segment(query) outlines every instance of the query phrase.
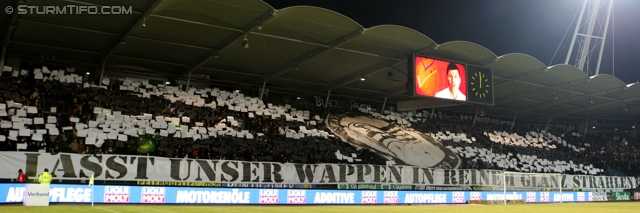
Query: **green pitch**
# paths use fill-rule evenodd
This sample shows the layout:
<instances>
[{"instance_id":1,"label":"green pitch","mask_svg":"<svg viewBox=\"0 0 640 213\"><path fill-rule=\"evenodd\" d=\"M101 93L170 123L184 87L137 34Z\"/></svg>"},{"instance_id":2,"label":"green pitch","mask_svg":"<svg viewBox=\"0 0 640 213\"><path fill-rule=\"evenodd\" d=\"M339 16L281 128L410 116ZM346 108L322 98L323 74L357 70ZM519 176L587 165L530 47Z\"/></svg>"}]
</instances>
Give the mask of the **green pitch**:
<instances>
[{"instance_id":1,"label":"green pitch","mask_svg":"<svg viewBox=\"0 0 640 213\"><path fill-rule=\"evenodd\" d=\"M240 206L218 205L103 205L105 204L95 205L93 208L89 205L65 205L55 204L48 207L25 207L21 205L0 205L0 212L10 212L15 213L24 212L69 213L67 212L78 213L84 212L97 213L141 213L145 212L164 213L192 213L215 212L223 212L227 213L242 212L278 213L283 212L291 213L298 212L302 213L323 212L341 212L373 213L402 212L410 213L419 212L451 212L498 213L502 212L507 213L523 212L540 213L546 213L559 212L563 213L584 212L598 213L605 212L614 212L618 213L629 212L637 213L640 212L640 202L605 202L603 203L581 203L547 204L491 205L468 205L446 206L411 206L405 205L383 206L376 206L372 205L364 206L347 205L341 206L336 205L330 206L321 205L311 206L268 206L248 205Z\"/></svg>"}]
</instances>

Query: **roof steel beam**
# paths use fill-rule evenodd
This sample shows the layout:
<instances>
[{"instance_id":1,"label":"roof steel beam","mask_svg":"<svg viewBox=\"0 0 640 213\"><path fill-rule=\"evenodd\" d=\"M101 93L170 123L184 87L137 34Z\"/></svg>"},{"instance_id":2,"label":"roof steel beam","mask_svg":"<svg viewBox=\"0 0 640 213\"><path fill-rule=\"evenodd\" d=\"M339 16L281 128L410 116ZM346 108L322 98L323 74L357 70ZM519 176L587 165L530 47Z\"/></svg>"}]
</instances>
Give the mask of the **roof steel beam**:
<instances>
[{"instance_id":1,"label":"roof steel beam","mask_svg":"<svg viewBox=\"0 0 640 213\"><path fill-rule=\"evenodd\" d=\"M521 80L537 74L543 73L548 69L546 68L542 69L538 69L531 71L526 72L521 74L519 74L508 79L504 82L494 85L494 87L496 87L509 83L513 81Z\"/></svg>"},{"instance_id":2,"label":"roof steel beam","mask_svg":"<svg viewBox=\"0 0 640 213\"><path fill-rule=\"evenodd\" d=\"M293 69L298 65L307 61L321 54L333 49L351 39L356 37L360 35L364 32L364 29L359 29L349 33L339 38L334 40L327 45L327 47L321 47L317 48L310 52L304 54L295 59L280 66L268 72L264 75L262 79L257 80L256 83L260 83L268 81L278 77L279 76L284 74Z\"/></svg>"},{"instance_id":3,"label":"roof steel beam","mask_svg":"<svg viewBox=\"0 0 640 213\"><path fill-rule=\"evenodd\" d=\"M407 91L406 86L407 85L400 85L398 86L393 88L389 90L385 91L385 98L388 97L390 97L404 92Z\"/></svg>"},{"instance_id":4,"label":"roof steel beam","mask_svg":"<svg viewBox=\"0 0 640 213\"><path fill-rule=\"evenodd\" d=\"M326 96L326 93L322 93L300 89L295 89L280 87L270 87L269 90L272 91L277 91L281 93L296 94L302 96L311 96L309 95L318 96ZM206 79L206 81L213 82L222 83L226 83L240 85L244 85L250 87L254 87L257 85L253 83L233 81L217 79ZM336 97L347 98L357 100L362 100L379 103L382 103L383 101L375 99L363 98L363 97L347 95L337 94L331 94L331 97ZM357 89L355 88L347 88L350 89Z\"/></svg>"},{"instance_id":5,"label":"roof steel beam","mask_svg":"<svg viewBox=\"0 0 640 213\"><path fill-rule=\"evenodd\" d=\"M14 31L15 31L16 26L18 21L18 12L14 12L11 16L11 19L6 33L4 39L2 43L2 47L7 47L9 44ZM14 5L15 7L13 8L18 8L18 6L25 4L21 1L19 1Z\"/></svg>"},{"instance_id":6,"label":"roof steel beam","mask_svg":"<svg viewBox=\"0 0 640 213\"><path fill-rule=\"evenodd\" d=\"M139 58L127 56L115 55L113 55L113 57L117 57L122 58L134 60L143 61L155 63L165 64L177 66L182 66L186 67L189 65L183 64L175 63L163 61L161 61L150 59Z\"/></svg>"},{"instance_id":7,"label":"roof steel beam","mask_svg":"<svg viewBox=\"0 0 640 213\"><path fill-rule=\"evenodd\" d=\"M179 75L184 75L197 69L216 56L225 49L229 47L235 41L242 38L251 31L255 28L262 25L270 19L274 17L277 11L271 10L256 19L243 28L241 31L235 33L223 41L206 53L194 61L185 69Z\"/></svg>"},{"instance_id":8,"label":"roof steel beam","mask_svg":"<svg viewBox=\"0 0 640 213\"><path fill-rule=\"evenodd\" d=\"M592 96L592 95L585 93L575 91L560 89L552 87L549 87L545 85L536 84L536 83L527 82L519 81L514 81L516 82L524 84L527 84L535 86L542 87L549 89L555 89L559 91L567 92L568 93L572 93L578 95L588 96ZM595 97L603 99L620 102L625 102L627 101L622 101L618 99L607 97L597 96L593 96ZM498 78L500 78L499 76Z\"/></svg>"},{"instance_id":9,"label":"roof steel beam","mask_svg":"<svg viewBox=\"0 0 640 213\"><path fill-rule=\"evenodd\" d=\"M200 46L192 45L181 43L169 41L160 40L156 39L148 38L133 36L129 36L130 39L136 39L154 42L172 45L187 47L191 48L207 50L211 50L211 48L204 47Z\"/></svg>"},{"instance_id":10,"label":"roof steel beam","mask_svg":"<svg viewBox=\"0 0 640 213\"><path fill-rule=\"evenodd\" d=\"M99 52L88 51L69 48L60 47L47 45L30 43L28 42L16 41L10 41L10 43L12 43L28 45L42 47L56 49L68 51L78 52L92 54L99 55L103 54Z\"/></svg>"},{"instance_id":11,"label":"roof steel beam","mask_svg":"<svg viewBox=\"0 0 640 213\"><path fill-rule=\"evenodd\" d=\"M352 82L357 80L363 77L368 75L373 74L386 69L387 67L392 66L406 62L406 57L404 57L394 60L389 60L385 62L378 64L357 72L351 74L330 82L327 87L320 87L314 91L322 92L334 89Z\"/></svg>"},{"instance_id":12,"label":"roof steel beam","mask_svg":"<svg viewBox=\"0 0 640 213\"><path fill-rule=\"evenodd\" d=\"M77 4L81 4L89 6L110 6L108 5L103 5L91 3L86 2L78 0L64 0L64 1L73 3ZM132 13L139 14L140 14L140 12L132 9Z\"/></svg>"},{"instance_id":13,"label":"roof steel beam","mask_svg":"<svg viewBox=\"0 0 640 213\"><path fill-rule=\"evenodd\" d=\"M638 100L640 100L640 97L635 97L633 98L621 100L617 99L616 98L617 102L608 102L599 104L595 104L592 106L584 108L578 110L572 109L570 110L560 111L550 115L550 117L557 117L563 115L568 115L585 112L604 107L616 104L619 104L619 102L632 102Z\"/></svg>"},{"instance_id":14,"label":"roof steel beam","mask_svg":"<svg viewBox=\"0 0 640 213\"><path fill-rule=\"evenodd\" d=\"M542 88L515 95L509 96L506 98L502 98L504 99L495 102L495 105L498 105L507 103L513 101L514 99L518 99L529 95L533 95L541 93L550 89L556 89L568 86L573 86L581 83L588 82L589 79L583 79L579 80L554 86L551 87L542 85L535 84L534 86L544 87ZM497 76L494 78L498 78L505 79ZM521 82L517 80L513 82Z\"/></svg>"},{"instance_id":15,"label":"roof steel beam","mask_svg":"<svg viewBox=\"0 0 640 213\"><path fill-rule=\"evenodd\" d=\"M238 75L244 75L254 77L260 77L263 75L259 74L258 74L246 72L235 70L220 69L216 68L201 67L198 69L207 70L208 70L220 72L230 73ZM297 79L282 78L278 78L278 80L289 81L299 82L309 84L326 85L326 84L319 82L315 82Z\"/></svg>"},{"instance_id":16,"label":"roof steel beam","mask_svg":"<svg viewBox=\"0 0 640 213\"><path fill-rule=\"evenodd\" d=\"M161 18L165 19L182 22L210 27L218 28L226 30L234 31L242 33L246 32L241 29L226 27L218 25L211 24L195 21L178 18L166 16L155 14L151 14L148 16L153 17Z\"/></svg>"},{"instance_id":17,"label":"roof steel beam","mask_svg":"<svg viewBox=\"0 0 640 213\"><path fill-rule=\"evenodd\" d=\"M328 87L315 89L314 91L322 92L334 89L338 87L342 86L357 80L368 75L374 74L387 68L388 67L392 67L407 61L407 57L403 55L403 57L395 59L389 60L380 64L378 64L351 74L330 82ZM432 45L427 47L410 54L416 54L420 53L424 54L435 49L436 45Z\"/></svg>"},{"instance_id":18,"label":"roof steel beam","mask_svg":"<svg viewBox=\"0 0 640 213\"><path fill-rule=\"evenodd\" d=\"M136 21L130 23L119 37L113 41L109 48L107 52L104 53L103 61L109 58L115 51L119 44L123 43L134 30L143 23L146 18L153 10L162 0L154 0L150 5L145 8L144 14L140 15L136 20Z\"/></svg>"},{"instance_id":19,"label":"roof steel beam","mask_svg":"<svg viewBox=\"0 0 640 213\"><path fill-rule=\"evenodd\" d=\"M633 108L637 107L637 105L635 106L623 105L623 110L615 110L603 109L599 109L596 111L589 113L594 115L598 115L597 119L617 120L621 120L634 121L633 116L634 116L638 115L633 112L634 111L630 112L628 110L629 108ZM629 116L621 115L626 117L622 118L613 118L613 116L621 113L633 113L631 117ZM616 125L621 125L619 124L613 124ZM623 111L625 109L628 111ZM604 112L607 111L609 112Z\"/></svg>"},{"instance_id":20,"label":"roof steel beam","mask_svg":"<svg viewBox=\"0 0 640 213\"><path fill-rule=\"evenodd\" d=\"M604 95L609 93L624 90L626 89L623 86L622 88L618 88L599 92L585 96L577 96L561 99L563 100L558 100L548 104L544 104L532 107L526 108L523 110L529 111L533 111L547 108L558 105L576 100L581 98L590 97L597 97L601 95Z\"/></svg>"},{"instance_id":21,"label":"roof steel beam","mask_svg":"<svg viewBox=\"0 0 640 213\"><path fill-rule=\"evenodd\" d=\"M25 19L20 19L19 22L23 22L39 24L49 26L58 27L68 29L81 31L94 33L107 35L116 36L120 36L118 35L120 34L101 31L87 29L69 26L56 24L44 22L37 21Z\"/></svg>"}]
</instances>

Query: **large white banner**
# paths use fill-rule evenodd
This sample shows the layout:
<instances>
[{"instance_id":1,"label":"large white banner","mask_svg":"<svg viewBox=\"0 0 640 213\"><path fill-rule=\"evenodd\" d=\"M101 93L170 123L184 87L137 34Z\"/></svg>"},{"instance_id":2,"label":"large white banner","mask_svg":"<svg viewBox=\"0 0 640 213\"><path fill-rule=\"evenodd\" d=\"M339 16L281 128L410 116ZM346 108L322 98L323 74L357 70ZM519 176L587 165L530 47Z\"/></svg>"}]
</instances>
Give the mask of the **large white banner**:
<instances>
[{"instance_id":1,"label":"large white banner","mask_svg":"<svg viewBox=\"0 0 640 213\"><path fill-rule=\"evenodd\" d=\"M378 154L382 157L395 162L395 164L415 166L425 168L455 169L460 167L461 161L460 157L430 136L416 130L379 119L371 118L364 116L351 117L344 115L329 115L326 120L327 126L330 130L344 141L356 147L365 148Z\"/></svg>"},{"instance_id":2,"label":"large white banner","mask_svg":"<svg viewBox=\"0 0 640 213\"><path fill-rule=\"evenodd\" d=\"M145 156L121 155L102 155L58 154L27 152L0 152L0 178L8 179L15 178L17 169L24 169L29 178L35 178L47 167L55 180L64 179L70 180L87 179L94 173L97 180L140 181L181 181L196 182L286 184L344 184L380 183L447 186L482 186L503 187L502 171L490 170L437 169L406 166L393 166L349 164L299 164L267 162L255 162L220 160L210 160L180 159ZM544 188L557 189L561 182L564 188L585 189L593 189L612 188L623 189L636 188L635 177L619 177L576 175L563 175L561 179L549 176L511 174L506 178L508 187L523 188Z\"/></svg>"}]
</instances>

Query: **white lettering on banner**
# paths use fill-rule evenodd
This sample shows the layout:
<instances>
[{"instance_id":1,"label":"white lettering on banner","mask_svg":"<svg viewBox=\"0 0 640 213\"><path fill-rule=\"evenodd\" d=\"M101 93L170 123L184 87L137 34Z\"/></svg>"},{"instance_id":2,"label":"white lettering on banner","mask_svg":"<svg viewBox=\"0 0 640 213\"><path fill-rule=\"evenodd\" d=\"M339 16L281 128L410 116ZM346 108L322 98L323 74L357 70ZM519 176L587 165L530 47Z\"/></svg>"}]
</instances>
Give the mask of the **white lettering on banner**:
<instances>
[{"instance_id":1,"label":"white lettering on banner","mask_svg":"<svg viewBox=\"0 0 640 213\"><path fill-rule=\"evenodd\" d=\"M398 192L396 191L384 191L384 203L387 204L393 204L398 203Z\"/></svg>"},{"instance_id":2,"label":"white lettering on banner","mask_svg":"<svg viewBox=\"0 0 640 213\"><path fill-rule=\"evenodd\" d=\"M504 200L504 194L502 193L488 193L487 196L487 200ZM522 194L519 194L515 192L511 192L513 193L507 193L506 196L507 200L523 200Z\"/></svg>"},{"instance_id":3,"label":"white lettering on banner","mask_svg":"<svg viewBox=\"0 0 640 213\"><path fill-rule=\"evenodd\" d=\"M133 181L209 182L241 184L398 184L445 187L474 186L503 188L504 184L501 177L502 171L494 170L452 169L422 168L406 166L326 164L300 164L268 162L253 162L222 160L175 159L159 157L124 155L104 155L98 156L62 153L55 155L48 153L14 152L0 152L0 159L6 163L0 164L0 171L27 170L27 175L49 167L56 180L85 180L89 178L86 174L97 173L96 180ZM510 188L558 188L561 182L565 188L578 189L627 189L636 188L636 178L578 175L564 175L560 178L513 174L506 184ZM0 178L11 179L16 177L9 173L0 173ZM111 198L121 201L126 200L125 196Z\"/></svg>"},{"instance_id":4,"label":"white lettering on banner","mask_svg":"<svg viewBox=\"0 0 640 213\"><path fill-rule=\"evenodd\" d=\"M470 194L470 200L482 200L482 193L480 192L469 192Z\"/></svg>"},{"instance_id":5,"label":"white lettering on banner","mask_svg":"<svg viewBox=\"0 0 640 213\"><path fill-rule=\"evenodd\" d=\"M288 190L287 193L287 203L290 204L305 204L306 202L306 191L304 190Z\"/></svg>"},{"instance_id":6,"label":"white lettering on banner","mask_svg":"<svg viewBox=\"0 0 640 213\"><path fill-rule=\"evenodd\" d=\"M373 204L377 203L377 192L375 191L362 191L362 198L361 203L366 204Z\"/></svg>"},{"instance_id":7,"label":"white lettering on banner","mask_svg":"<svg viewBox=\"0 0 640 213\"><path fill-rule=\"evenodd\" d=\"M141 200L142 203L165 203L166 196L165 191L165 187L142 187L142 191Z\"/></svg>"},{"instance_id":8,"label":"white lettering on banner","mask_svg":"<svg viewBox=\"0 0 640 213\"><path fill-rule=\"evenodd\" d=\"M329 192L316 192L315 195L314 203L323 203L330 204L334 203L338 204L343 203L354 203L354 193Z\"/></svg>"},{"instance_id":9,"label":"white lettering on banner","mask_svg":"<svg viewBox=\"0 0 640 213\"><path fill-rule=\"evenodd\" d=\"M259 194L259 203L262 204L277 204L278 202L278 190L276 189L260 189Z\"/></svg>"},{"instance_id":10,"label":"white lettering on banner","mask_svg":"<svg viewBox=\"0 0 640 213\"><path fill-rule=\"evenodd\" d=\"M424 193L407 193L405 196L405 203L447 203L446 196L446 194L438 193L422 194Z\"/></svg>"},{"instance_id":11,"label":"white lettering on banner","mask_svg":"<svg viewBox=\"0 0 640 213\"><path fill-rule=\"evenodd\" d=\"M104 202L119 203L128 203L130 198L130 190L129 186L105 186L104 191Z\"/></svg>"},{"instance_id":12,"label":"white lettering on banner","mask_svg":"<svg viewBox=\"0 0 640 213\"><path fill-rule=\"evenodd\" d=\"M630 198L629 194L627 194L615 193L614 196L615 196L615 200L618 201L629 201L630 199Z\"/></svg>"},{"instance_id":13,"label":"white lettering on banner","mask_svg":"<svg viewBox=\"0 0 640 213\"><path fill-rule=\"evenodd\" d=\"M528 203L533 202L537 202L536 197L536 192L527 192L526 195L526 202Z\"/></svg>"},{"instance_id":14,"label":"white lettering on banner","mask_svg":"<svg viewBox=\"0 0 640 213\"><path fill-rule=\"evenodd\" d=\"M464 192L454 192L456 191L452 192L452 202L455 203L465 203Z\"/></svg>"},{"instance_id":15,"label":"white lettering on banner","mask_svg":"<svg viewBox=\"0 0 640 213\"><path fill-rule=\"evenodd\" d=\"M51 202L91 202L92 189L90 188L51 188L50 190L51 198Z\"/></svg>"},{"instance_id":16,"label":"white lettering on banner","mask_svg":"<svg viewBox=\"0 0 640 213\"><path fill-rule=\"evenodd\" d=\"M574 200L573 194L561 194L563 195L558 194L554 194L553 199L554 202L560 202L562 198L562 201L566 201L573 202Z\"/></svg>"},{"instance_id":17,"label":"white lettering on banner","mask_svg":"<svg viewBox=\"0 0 640 213\"><path fill-rule=\"evenodd\" d=\"M232 189L232 191L213 191L179 190L177 192L176 203L225 203L229 204L236 203L249 203L250 199L250 192L241 192L237 189Z\"/></svg>"},{"instance_id":18,"label":"white lettering on banner","mask_svg":"<svg viewBox=\"0 0 640 213\"><path fill-rule=\"evenodd\" d=\"M6 200L5 202L23 202L25 187L10 187L7 193Z\"/></svg>"}]
</instances>

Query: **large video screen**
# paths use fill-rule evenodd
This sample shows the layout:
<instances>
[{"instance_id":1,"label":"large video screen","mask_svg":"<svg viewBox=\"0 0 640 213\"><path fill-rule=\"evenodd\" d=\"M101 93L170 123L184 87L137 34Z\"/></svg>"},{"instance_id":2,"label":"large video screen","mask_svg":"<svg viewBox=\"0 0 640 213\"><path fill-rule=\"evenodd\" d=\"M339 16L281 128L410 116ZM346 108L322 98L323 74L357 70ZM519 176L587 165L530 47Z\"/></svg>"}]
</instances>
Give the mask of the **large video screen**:
<instances>
[{"instance_id":1,"label":"large video screen","mask_svg":"<svg viewBox=\"0 0 640 213\"><path fill-rule=\"evenodd\" d=\"M442 60L419 56L415 56L413 62L413 75L411 76L413 83L412 87L415 88L415 95L419 96L462 101L467 101L467 85L466 66L463 64Z\"/></svg>"}]
</instances>

